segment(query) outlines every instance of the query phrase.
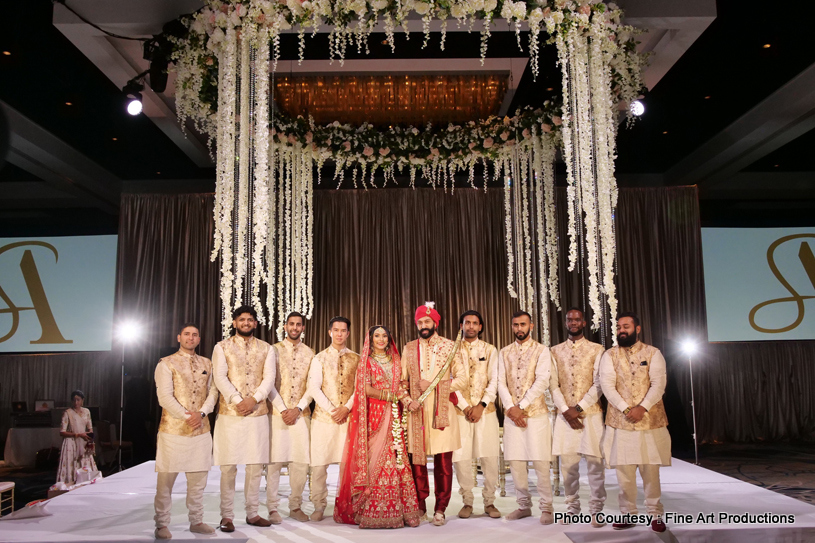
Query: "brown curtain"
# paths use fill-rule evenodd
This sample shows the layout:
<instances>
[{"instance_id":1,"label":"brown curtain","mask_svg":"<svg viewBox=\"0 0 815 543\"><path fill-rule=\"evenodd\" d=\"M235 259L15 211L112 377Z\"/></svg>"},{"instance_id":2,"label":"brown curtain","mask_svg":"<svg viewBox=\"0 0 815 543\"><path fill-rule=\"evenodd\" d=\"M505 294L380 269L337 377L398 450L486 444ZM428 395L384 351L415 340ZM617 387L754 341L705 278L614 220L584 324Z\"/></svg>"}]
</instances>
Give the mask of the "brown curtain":
<instances>
[{"instance_id":1,"label":"brown curtain","mask_svg":"<svg viewBox=\"0 0 815 543\"><path fill-rule=\"evenodd\" d=\"M353 320L350 347L359 350L364 329L375 323L389 325L400 346L416 337L412 311L426 300L434 300L442 315L441 334L454 337L460 312L477 308L485 318L484 339L500 346L510 343L510 315L518 306L506 293L502 190L458 189L452 194L426 189L367 190L320 190L315 193L315 313L306 328L306 343L319 350L328 345L327 324L338 313ZM176 348L177 325L189 320L200 322L203 340L199 352L208 357L221 334L217 262L211 262L213 195L124 195L120 220L117 319L132 318L143 324L143 337L126 347L127 374L125 415L133 417L130 426L134 436L151 448L158 413L151 374L161 354ZM687 357L678 353L677 342L688 336L706 340L698 201L696 187L621 189L617 213L619 309L636 311L643 321L643 339L663 349L669 364L669 387L665 398L675 442L690 439L690 392ZM694 362L698 433L703 441L754 441L810 437L815 429L815 342L789 342L705 344ZM61 399L77 386L89 394L89 404L100 405L106 418L117 419L121 343L117 341L113 352L0 357L0 433L8 427L8 406L12 400ZM585 306L582 274L567 272L565 189L556 192L561 246L560 277L562 306ZM564 340L562 313L549 309L553 343ZM260 336L273 340L265 329Z\"/></svg>"}]
</instances>

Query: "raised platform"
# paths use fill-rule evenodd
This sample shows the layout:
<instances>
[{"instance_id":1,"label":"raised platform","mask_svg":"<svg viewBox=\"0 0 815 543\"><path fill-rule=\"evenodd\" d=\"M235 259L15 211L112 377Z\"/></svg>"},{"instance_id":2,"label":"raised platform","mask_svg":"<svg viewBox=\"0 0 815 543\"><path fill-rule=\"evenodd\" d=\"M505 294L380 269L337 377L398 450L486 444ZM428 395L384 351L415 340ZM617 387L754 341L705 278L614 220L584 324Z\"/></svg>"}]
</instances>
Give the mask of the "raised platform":
<instances>
[{"instance_id":1,"label":"raised platform","mask_svg":"<svg viewBox=\"0 0 815 543\"><path fill-rule=\"evenodd\" d=\"M674 466L661 470L663 500L666 512L691 515L695 521L699 513L714 514L713 523L706 524L668 521L668 532L657 535L644 526L617 532L609 526L598 529L585 525L539 525L537 506L533 510L533 517L513 522L476 515L466 521L455 516L462 503L455 484L446 527L435 527L426 523L415 529L407 528L385 532L335 524L330 518L332 506L328 509L328 517L319 523L301 523L288 519L285 498L280 511L284 518L282 525L261 529L247 526L239 516L234 533L197 536L189 532L184 499L186 484L183 476L179 477L174 490L173 522L171 528L174 540L200 539L231 542L281 540L297 543L316 542L326 543L379 542L386 536L389 543L416 542L418 538L432 538L434 543L454 543L482 541L541 542L656 542L660 541L734 543L770 542L815 542L815 507L771 491L674 459ZM35 519L0 522L0 540L4 542L92 542L153 541L153 500L156 480L153 463L149 462L51 500L47 508L54 515ZM719 513L793 515L794 524L740 524L719 522ZM205 496L205 521L214 525L219 521L219 469L211 470ZM616 514L618 489L614 470L606 470L606 487L608 492L605 513ZM507 497L497 499L496 506L505 514L515 509L511 478L507 477ZM338 469L333 465L328 479L331 503L336 492ZM242 469L236 487L235 511L242 511ZM587 508L588 481L581 479L581 494L585 513ZM480 489L476 489L475 513L483 512ZM555 512L565 512L563 495L555 498ZM265 513L265 482L261 487L261 512ZM281 479L281 494L288 494L287 477ZM534 471L530 472L530 484L533 488ZM312 512L307 501L304 510ZM432 508L432 496L427 503Z\"/></svg>"}]
</instances>

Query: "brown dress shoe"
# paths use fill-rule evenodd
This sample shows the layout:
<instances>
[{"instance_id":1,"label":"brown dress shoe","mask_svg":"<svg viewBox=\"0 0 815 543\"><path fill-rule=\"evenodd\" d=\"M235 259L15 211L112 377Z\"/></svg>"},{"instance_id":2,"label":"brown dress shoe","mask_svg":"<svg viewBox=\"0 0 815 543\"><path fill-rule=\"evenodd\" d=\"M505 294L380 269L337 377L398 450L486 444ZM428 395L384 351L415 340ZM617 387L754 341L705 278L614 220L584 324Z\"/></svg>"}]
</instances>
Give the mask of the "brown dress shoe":
<instances>
[{"instance_id":1,"label":"brown dress shoe","mask_svg":"<svg viewBox=\"0 0 815 543\"><path fill-rule=\"evenodd\" d=\"M628 529L632 528L636 526L636 524L632 523L613 523L611 527L615 530L621 530Z\"/></svg>"},{"instance_id":2,"label":"brown dress shoe","mask_svg":"<svg viewBox=\"0 0 815 543\"><path fill-rule=\"evenodd\" d=\"M272 525L270 521L258 515L252 519L246 518L246 522L247 524L259 527L268 527Z\"/></svg>"},{"instance_id":3,"label":"brown dress shoe","mask_svg":"<svg viewBox=\"0 0 815 543\"><path fill-rule=\"evenodd\" d=\"M269 520L273 525L277 525L282 523L282 518L280 514L275 510L276 511L270 511L269 514Z\"/></svg>"},{"instance_id":4,"label":"brown dress shoe","mask_svg":"<svg viewBox=\"0 0 815 543\"><path fill-rule=\"evenodd\" d=\"M490 518L501 518L501 514L499 510L493 505L492 504L487 506L486 506L484 510L486 514L488 514Z\"/></svg>"},{"instance_id":5,"label":"brown dress shoe","mask_svg":"<svg viewBox=\"0 0 815 543\"><path fill-rule=\"evenodd\" d=\"M466 519L471 517L473 511L473 507L470 505L464 505L460 511L459 510L458 516L463 519Z\"/></svg>"},{"instance_id":6,"label":"brown dress shoe","mask_svg":"<svg viewBox=\"0 0 815 543\"><path fill-rule=\"evenodd\" d=\"M219 525L219 529L223 532L230 533L235 531L234 525L231 519L224 518L220 521Z\"/></svg>"},{"instance_id":7,"label":"brown dress shoe","mask_svg":"<svg viewBox=\"0 0 815 543\"><path fill-rule=\"evenodd\" d=\"M302 522L307 522L310 520L308 515L299 508L290 511L289 517L295 520Z\"/></svg>"},{"instance_id":8,"label":"brown dress shoe","mask_svg":"<svg viewBox=\"0 0 815 543\"><path fill-rule=\"evenodd\" d=\"M317 522L321 521L324 517L324 511L320 510L315 510L311 515L310 517L311 521Z\"/></svg>"}]
</instances>

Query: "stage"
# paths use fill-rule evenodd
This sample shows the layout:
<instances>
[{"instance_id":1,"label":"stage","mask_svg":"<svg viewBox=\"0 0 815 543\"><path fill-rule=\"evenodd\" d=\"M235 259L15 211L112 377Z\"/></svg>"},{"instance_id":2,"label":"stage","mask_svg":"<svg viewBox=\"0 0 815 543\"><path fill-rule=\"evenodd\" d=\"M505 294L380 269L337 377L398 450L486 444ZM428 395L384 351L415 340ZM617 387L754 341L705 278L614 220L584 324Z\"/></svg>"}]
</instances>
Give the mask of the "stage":
<instances>
[{"instance_id":1,"label":"stage","mask_svg":"<svg viewBox=\"0 0 815 543\"><path fill-rule=\"evenodd\" d=\"M260 529L246 525L242 516L235 519L236 530L233 534L196 535L189 532L184 497L186 486L184 477L180 475L174 490L173 521L170 527L175 540L199 539L236 542L276 540L297 543L315 542L326 543L377 542L387 536L389 543L414 542L419 538L432 538L435 543L470 541L555 542L597 542L606 541L751 543L772 541L801 542L815 541L815 507L789 497L674 459L674 466L661 470L663 501L667 513L691 514L695 521L699 513L715 513L713 524L684 523L668 521L668 531L657 535L645 526L616 532L609 526L598 529L585 525L559 525L543 526L538 522L539 511L535 505L532 518L513 521L485 518L479 488L475 492L474 516L466 521L455 516L462 504L455 484L446 527L436 527L424 522L420 527L386 531L361 529L351 526L335 524L330 516L334 506L329 505L328 518L318 523L301 523L288 519L284 498L280 512L284 517L283 525ZM156 478L151 461L51 500L47 507L52 516L31 519L0 522L0 539L4 542L86 542L153 541L153 501ZM794 524L719 524L718 513L794 515ZM215 526L219 520L219 470L215 467L210 473L205 496L205 521ZM616 514L618 489L614 470L606 470L607 499L605 513ZM496 505L504 515L515 509L511 477L507 475L507 497L496 499ZM333 465L328 480L331 505L336 489L338 471ZM242 511L242 469L236 487L235 511ZM587 482L584 476L581 480L582 512L587 513ZM561 486L561 496L555 496L555 512L566 511ZM265 515L265 481L261 487L261 512ZM288 492L287 476L281 479L281 494ZM534 471L530 472L530 487L534 487ZM307 501L304 508L308 514L313 510ZM432 495L427 505L432 508Z\"/></svg>"}]
</instances>

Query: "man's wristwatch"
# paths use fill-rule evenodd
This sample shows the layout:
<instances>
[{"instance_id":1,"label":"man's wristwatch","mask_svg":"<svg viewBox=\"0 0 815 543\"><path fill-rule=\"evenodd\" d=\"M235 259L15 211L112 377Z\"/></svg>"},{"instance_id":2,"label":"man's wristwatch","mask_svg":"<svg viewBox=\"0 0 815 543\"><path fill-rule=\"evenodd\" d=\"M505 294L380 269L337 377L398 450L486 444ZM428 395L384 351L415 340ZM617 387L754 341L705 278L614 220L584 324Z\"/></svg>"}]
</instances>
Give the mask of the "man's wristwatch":
<instances>
[{"instance_id":1,"label":"man's wristwatch","mask_svg":"<svg viewBox=\"0 0 815 543\"><path fill-rule=\"evenodd\" d=\"M575 406L575 408L579 413L583 413L583 409L579 404Z\"/></svg>"},{"instance_id":2,"label":"man's wristwatch","mask_svg":"<svg viewBox=\"0 0 815 543\"><path fill-rule=\"evenodd\" d=\"M201 412L200 413L202 420L206 418L207 416L203 411Z\"/></svg>"},{"instance_id":3,"label":"man's wristwatch","mask_svg":"<svg viewBox=\"0 0 815 543\"><path fill-rule=\"evenodd\" d=\"M624 415L628 415L632 408L631 407L627 407L623 412Z\"/></svg>"},{"instance_id":4,"label":"man's wristwatch","mask_svg":"<svg viewBox=\"0 0 815 543\"><path fill-rule=\"evenodd\" d=\"M482 401L481 400L480 405L484 408L488 407L487 406L486 402Z\"/></svg>"}]
</instances>

